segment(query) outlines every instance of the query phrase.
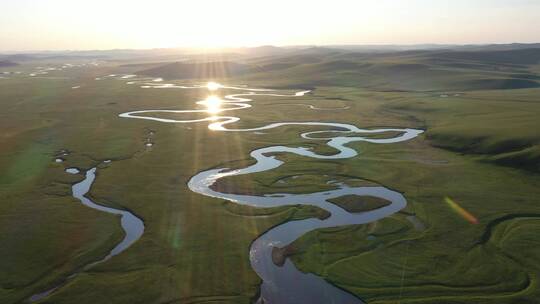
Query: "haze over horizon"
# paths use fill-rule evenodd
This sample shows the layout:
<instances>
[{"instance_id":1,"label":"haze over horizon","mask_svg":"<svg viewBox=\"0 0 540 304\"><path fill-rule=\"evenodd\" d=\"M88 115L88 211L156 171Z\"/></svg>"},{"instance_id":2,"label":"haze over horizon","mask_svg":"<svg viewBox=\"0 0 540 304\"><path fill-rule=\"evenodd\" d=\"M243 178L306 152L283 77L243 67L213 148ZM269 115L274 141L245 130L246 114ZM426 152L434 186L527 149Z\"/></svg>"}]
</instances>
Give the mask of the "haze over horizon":
<instances>
[{"instance_id":1,"label":"haze over horizon","mask_svg":"<svg viewBox=\"0 0 540 304\"><path fill-rule=\"evenodd\" d=\"M148 2L123 0L113 1L97 0L92 2L57 0L9 0L3 3L3 11L9 13L0 20L0 51L71 50L188 47L221 47L271 45L402 44L478 44L501 43L527 43L540 42L540 32L531 30L540 27L540 1L522 0L513 1L505 0L454 1L450 3L443 1L413 0L406 3L386 0L376 2L337 0L330 3L316 3L305 0L290 2L282 0L260 2L255 5L248 0L182 2L169 0L156 0L150 6Z\"/></svg>"}]
</instances>

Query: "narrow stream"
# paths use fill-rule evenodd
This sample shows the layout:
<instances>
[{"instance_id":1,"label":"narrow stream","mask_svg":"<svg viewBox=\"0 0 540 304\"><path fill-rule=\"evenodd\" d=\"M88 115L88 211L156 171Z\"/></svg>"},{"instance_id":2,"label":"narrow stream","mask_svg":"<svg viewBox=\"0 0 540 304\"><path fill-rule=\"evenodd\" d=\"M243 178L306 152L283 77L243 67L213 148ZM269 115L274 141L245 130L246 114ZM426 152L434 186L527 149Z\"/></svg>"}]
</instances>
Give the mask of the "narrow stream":
<instances>
[{"instance_id":1,"label":"narrow stream","mask_svg":"<svg viewBox=\"0 0 540 304\"><path fill-rule=\"evenodd\" d=\"M104 258L89 265L85 269L86 271L89 267L106 261L112 257L119 254L125 250L141 237L144 231L144 224L142 220L129 211L107 207L96 203L85 196L89 191L96 177L96 166L86 172L86 175L84 180L72 186L73 196L81 201L82 204L93 209L111 214L118 215L121 217L121 225L125 234L123 240L114 247Z\"/></svg>"},{"instance_id":2,"label":"narrow stream","mask_svg":"<svg viewBox=\"0 0 540 304\"><path fill-rule=\"evenodd\" d=\"M32 295L27 302L36 302L46 297L66 284L70 280L74 278L80 273L88 270L95 266L108 260L114 256L119 254L128 248L141 237L144 231L144 224L142 220L130 212L101 205L94 202L86 196L95 180L97 168L95 167L86 171L84 180L73 185L72 192L73 197L77 199L84 205L90 208L100 211L119 216L121 221L121 225L125 235L122 241L115 246L107 255L100 259L90 263L72 273L65 279L57 285L45 291ZM79 173L71 168L67 168L66 172L73 174Z\"/></svg>"}]
</instances>

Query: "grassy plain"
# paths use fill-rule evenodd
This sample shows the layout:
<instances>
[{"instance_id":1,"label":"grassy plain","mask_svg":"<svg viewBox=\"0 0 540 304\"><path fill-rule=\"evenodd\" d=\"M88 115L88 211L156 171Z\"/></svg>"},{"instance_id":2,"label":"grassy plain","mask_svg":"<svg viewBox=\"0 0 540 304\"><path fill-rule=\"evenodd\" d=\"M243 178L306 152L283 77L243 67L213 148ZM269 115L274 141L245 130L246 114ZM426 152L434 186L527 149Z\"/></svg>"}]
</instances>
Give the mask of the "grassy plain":
<instances>
[{"instance_id":1,"label":"grassy plain","mask_svg":"<svg viewBox=\"0 0 540 304\"><path fill-rule=\"evenodd\" d=\"M100 165L95 183L90 193L95 202L131 210L145 221L146 230L142 238L119 258L115 258L79 276L43 302L48 303L93 303L107 301L118 303L198 302L215 301L234 303L250 303L257 293L259 280L250 268L247 249L252 241L265 230L281 222L310 215L321 216L321 211L306 207L273 209L266 212L228 206L221 201L194 194L185 186L189 178L200 170L235 161L235 165L246 164L248 150L259 147L262 142L242 138L237 134L209 132L206 124L174 125L117 118L118 113L140 108L194 108L194 101L206 98L208 91L143 90L119 80L95 81L95 77L110 73L106 68L98 68L74 80L50 78L13 78L2 81L3 128L1 165L3 170L1 217L3 236L0 297L3 303L18 303L33 294L47 289L80 267L105 255L121 238L119 219L84 207L71 197L71 185L84 177L63 172L66 167L90 168L107 159L114 160L108 165ZM54 163L55 156L64 148L70 151L63 164ZM155 131L153 148L143 146L150 130ZM278 133L267 137L266 142L277 142ZM264 119L252 117L252 122ZM189 153L183 147L190 147Z\"/></svg>"},{"instance_id":2,"label":"grassy plain","mask_svg":"<svg viewBox=\"0 0 540 304\"><path fill-rule=\"evenodd\" d=\"M242 207L193 193L185 186L189 178L201 170L218 166L241 167L251 162L247 154L253 149L271 145L309 146L322 153L334 153L322 141L301 139L298 134L318 127L287 127L262 133L218 133L207 129L207 123L173 124L117 118L118 113L141 109L193 109L194 101L206 98L207 90L145 90L116 79L94 80L119 70L113 65L61 72L66 78L12 77L0 80L0 172L0 224L2 243L0 250L0 302L14 304L53 285L81 266L106 254L122 236L118 218L83 207L71 195L70 185L82 179L82 175L69 175L62 170L71 166L88 169L109 158L114 162L100 166L90 195L96 202L131 210L145 221L146 230L142 238L124 253L82 274L41 302L45 303L251 303L257 296L259 280L249 266L248 245L265 230L285 221L312 216L325 217L320 210L304 207L257 209ZM418 76L394 90L388 89L405 76L388 81L377 73L391 61L369 65L370 70L350 74L345 63L312 63L291 68L286 79L274 70L230 81L248 81L266 86L316 87L314 93L303 98L258 97L251 108L233 113L242 119L237 127L253 127L281 121L321 121L351 123L361 127L413 127L426 129L426 133L413 141L388 145L357 143L349 145L361 152L356 158L322 162L293 155L278 155L288 162L276 170L224 180L220 188L243 193L308 192L332 188L329 179L355 184L379 184L403 192L409 203L405 211L373 224L317 230L298 239L288 250L296 266L304 271L316 273L370 303L535 303L539 297L540 207L539 146L540 88L508 89L506 81L498 90L476 90L477 80L461 86L455 84L475 75L474 70L464 78L438 72L430 90L420 90L430 86L416 68L400 66L409 76ZM466 222L443 201L448 195L479 219L476 225ZM351 107L346 110L312 110L296 103L307 103L320 107ZM413 213L427 228L419 231L405 217ZM64 163L54 163L55 155L64 148L70 151ZM359 85L365 72L372 76L368 87ZM143 146L151 131L155 132L151 149ZM508 70L482 72L507 77ZM533 66L527 73L536 74Z\"/></svg>"}]
</instances>

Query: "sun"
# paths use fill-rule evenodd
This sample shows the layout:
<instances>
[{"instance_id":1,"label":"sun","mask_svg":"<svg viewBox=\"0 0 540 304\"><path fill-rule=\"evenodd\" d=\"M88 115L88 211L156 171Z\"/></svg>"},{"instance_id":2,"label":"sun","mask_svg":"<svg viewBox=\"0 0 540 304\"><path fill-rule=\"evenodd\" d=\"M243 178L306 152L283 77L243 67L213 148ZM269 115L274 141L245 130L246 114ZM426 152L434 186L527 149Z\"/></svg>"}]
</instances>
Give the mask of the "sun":
<instances>
[{"instance_id":1,"label":"sun","mask_svg":"<svg viewBox=\"0 0 540 304\"><path fill-rule=\"evenodd\" d=\"M214 95L210 95L212 96L208 96L203 102L203 103L207 108L207 112L213 114L215 114L221 111L221 109L222 99Z\"/></svg>"},{"instance_id":2,"label":"sun","mask_svg":"<svg viewBox=\"0 0 540 304\"><path fill-rule=\"evenodd\" d=\"M208 89L208 90L212 91L216 91L218 89L222 87L222 85L218 83L210 81L211 82L208 82L206 86Z\"/></svg>"}]
</instances>

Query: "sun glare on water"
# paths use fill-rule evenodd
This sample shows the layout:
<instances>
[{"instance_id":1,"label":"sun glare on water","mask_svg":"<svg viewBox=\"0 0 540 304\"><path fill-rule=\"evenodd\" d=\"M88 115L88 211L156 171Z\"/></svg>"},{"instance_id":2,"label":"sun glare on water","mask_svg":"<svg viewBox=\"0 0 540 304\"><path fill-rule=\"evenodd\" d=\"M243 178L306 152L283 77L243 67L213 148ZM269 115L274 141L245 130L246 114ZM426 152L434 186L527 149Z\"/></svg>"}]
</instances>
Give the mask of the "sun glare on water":
<instances>
[{"instance_id":1,"label":"sun glare on water","mask_svg":"<svg viewBox=\"0 0 540 304\"><path fill-rule=\"evenodd\" d=\"M221 109L222 99L216 96L212 95L205 99L203 104L207 107L207 112L214 114L215 114L221 111Z\"/></svg>"},{"instance_id":2,"label":"sun glare on water","mask_svg":"<svg viewBox=\"0 0 540 304\"><path fill-rule=\"evenodd\" d=\"M218 83L214 82L208 82L206 86L207 86L208 90L213 91L214 91L220 88L222 86Z\"/></svg>"}]
</instances>

